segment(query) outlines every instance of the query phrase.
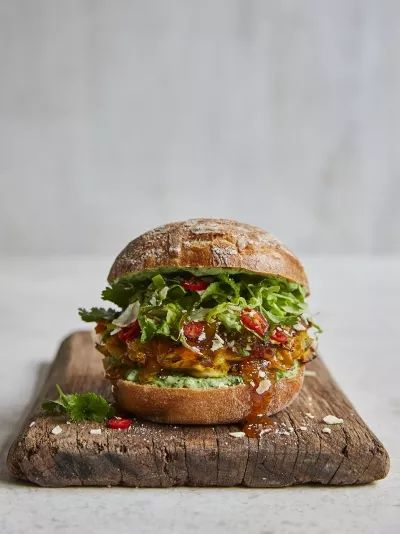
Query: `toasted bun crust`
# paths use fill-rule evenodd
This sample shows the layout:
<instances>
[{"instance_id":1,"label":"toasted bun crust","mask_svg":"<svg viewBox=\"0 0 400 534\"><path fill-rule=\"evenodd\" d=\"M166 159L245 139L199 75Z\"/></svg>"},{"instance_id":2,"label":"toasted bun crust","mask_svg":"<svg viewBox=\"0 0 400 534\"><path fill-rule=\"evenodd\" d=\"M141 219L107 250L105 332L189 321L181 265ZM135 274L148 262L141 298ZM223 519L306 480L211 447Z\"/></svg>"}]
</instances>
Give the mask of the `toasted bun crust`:
<instances>
[{"instance_id":1,"label":"toasted bun crust","mask_svg":"<svg viewBox=\"0 0 400 534\"><path fill-rule=\"evenodd\" d=\"M130 242L117 257L110 271L108 278L110 282L124 275L163 268L175 269L224 268L241 270L262 275L277 275L296 282L308 288L308 281L302 265L298 259L279 241L269 233L256 227L231 220L217 219L192 219L186 221L167 224L149 231Z\"/></svg>"},{"instance_id":2,"label":"toasted bun crust","mask_svg":"<svg viewBox=\"0 0 400 534\"><path fill-rule=\"evenodd\" d=\"M193 389L183 388L164 388L148 385L141 385L125 380L118 380L114 382L113 392L118 406L124 410L132 413L139 417L159 423L178 424L223 424L234 423L244 420L251 410L251 386L247 385L230 386L225 388ZM272 384L268 391L270 400L264 415L271 415L282 410L292 402L302 387L303 379L303 365L296 377L290 378L284 378Z\"/></svg>"}]
</instances>

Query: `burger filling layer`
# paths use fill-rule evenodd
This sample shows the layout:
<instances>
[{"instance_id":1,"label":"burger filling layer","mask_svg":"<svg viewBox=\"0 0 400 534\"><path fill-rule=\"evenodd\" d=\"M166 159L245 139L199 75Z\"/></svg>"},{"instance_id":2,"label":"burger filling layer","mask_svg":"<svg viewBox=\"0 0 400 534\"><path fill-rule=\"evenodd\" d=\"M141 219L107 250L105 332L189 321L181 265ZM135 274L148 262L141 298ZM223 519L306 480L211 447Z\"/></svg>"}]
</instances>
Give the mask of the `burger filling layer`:
<instances>
[{"instance_id":1,"label":"burger filling layer","mask_svg":"<svg viewBox=\"0 0 400 534\"><path fill-rule=\"evenodd\" d=\"M118 279L103 291L102 298L114 304L113 308L80 309L80 315L84 321L95 322L98 336L97 348L104 356L104 366L107 377L112 380L120 378L159 387L181 387L194 388L227 387L245 383L257 385L264 381L275 381L296 376L302 365L315 357L316 337L319 329L307 313L306 292L302 286L282 278L214 270L212 274L180 271L159 273L149 277L130 275Z\"/></svg>"}]
</instances>

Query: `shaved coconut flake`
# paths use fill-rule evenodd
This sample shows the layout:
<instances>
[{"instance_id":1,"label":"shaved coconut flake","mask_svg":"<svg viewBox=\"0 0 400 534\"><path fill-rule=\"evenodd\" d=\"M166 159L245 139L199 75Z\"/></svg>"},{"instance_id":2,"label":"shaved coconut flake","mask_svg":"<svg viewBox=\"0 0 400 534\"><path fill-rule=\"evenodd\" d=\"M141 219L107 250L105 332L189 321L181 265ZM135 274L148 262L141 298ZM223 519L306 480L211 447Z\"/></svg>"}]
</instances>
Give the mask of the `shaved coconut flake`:
<instances>
[{"instance_id":1,"label":"shaved coconut flake","mask_svg":"<svg viewBox=\"0 0 400 534\"><path fill-rule=\"evenodd\" d=\"M307 429L307 427L305 426L300 426L299 429L303 431L306 431Z\"/></svg>"},{"instance_id":2,"label":"shaved coconut flake","mask_svg":"<svg viewBox=\"0 0 400 534\"><path fill-rule=\"evenodd\" d=\"M219 349L224 346L224 340L216 333L213 339L211 350L214 351L218 350Z\"/></svg>"},{"instance_id":3,"label":"shaved coconut flake","mask_svg":"<svg viewBox=\"0 0 400 534\"><path fill-rule=\"evenodd\" d=\"M102 433L102 429L100 428L96 428L98 429L90 429L90 434L95 435L101 435Z\"/></svg>"},{"instance_id":4,"label":"shaved coconut flake","mask_svg":"<svg viewBox=\"0 0 400 534\"><path fill-rule=\"evenodd\" d=\"M125 327L129 325L137 320L140 307L139 301L135 301L135 302L130 304L120 315L120 316L113 321L113 324L118 327Z\"/></svg>"},{"instance_id":5,"label":"shaved coconut flake","mask_svg":"<svg viewBox=\"0 0 400 534\"><path fill-rule=\"evenodd\" d=\"M309 412L308 412L304 414L308 417L308 418L313 419L316 417Z\"/></svg>"},{"instance_id":6,"label":"shaved coconut flake","mask_svg":"<svg viewBox=\"0 0 400 534\"><path fill-rule=\"evenodd\" d=\"M302 323L298 323L294 325L293 324L293 328L297 331L302 331L306 330L306 328Z\"/></svg>"},{"instance_id":7,"label":"shaved coconut flake","mask_svg":"<svg viewBox=\"0 0 400 534\"><path fill-rule=\"evenodd\" d=\"M327 427L324 427L322 430L323 434L324 433L330 434L331 432L331 428Z\"/></svg>"},{"instance_id":8,"label":"shaved coconut flake","mask_svg":"<svg viewBox=\"0 0 400 534\"><path fill-rule=\"evenodd\" d=\"M323 418L323 420L324 422L330 425L338 424L342 424L344 421L344 420L333 415L328 415Z\"/></svg>"},{"instance_id":9,"label":"shaved coconut flake","mask_svg":"<svg viewBox=\"0 0 400 534\"><path fill-rule=\"evenodd\" d=\"M204 341L206 338L206 334L203 330L203 333L202 331L198 338L198 341Z\"/></svg>"},{"instance_id":10,"label":"shaved coconut flake","mask_svg":"<svg viewBox=\"0 0 400 534\"><path fill-rule=\"evenodd\" d=\"M230 432L229 435L236 438L245 437L245 433L241 431L236 431L238 432Z\"/></svg>"},{"instance_id":11,"label":"shaved coconut flake","mask_svg":"<svg viewBox=\"0 0 400 534\"><path fill-rule=\"evenodd\" d=\"M60 435L58 434L62 433L62 428L58 425L54 427L51 431L51 433L55 435Z\"/></svg>"},{"instance_id":12,"label":"shaved coconut flake","mask_svg":"<svg viewBox=\"0 0 400 534\"><path fill-rule=\"evenodd\" d=\"M262 380L261 380L257 388L256 387L256 392L260 395L264 393L270 388L271 384L270 380L266 378Z\"/></svg>"},{"instance_id":13,"label":"shaved coconut flake","mask_svg":"<svg viewBox=\"0 0 400 534\"><path fill-rule=\"evenodd\" d=\"M117 327L111 331L110 334L110 335L114 335L121 331L122 329L121 327Z\"/></svg>"},{"instance_id":14,"label":"shaved coconut flake","mask_svg":"<svg viewBox=\"0 0 400 534\"><path fill-rule=\"evenodd\" d=\"M314 371L305 369L307 370L304 371L304 376L315 376L318 374Z\"/></svg>"}]
</instances>

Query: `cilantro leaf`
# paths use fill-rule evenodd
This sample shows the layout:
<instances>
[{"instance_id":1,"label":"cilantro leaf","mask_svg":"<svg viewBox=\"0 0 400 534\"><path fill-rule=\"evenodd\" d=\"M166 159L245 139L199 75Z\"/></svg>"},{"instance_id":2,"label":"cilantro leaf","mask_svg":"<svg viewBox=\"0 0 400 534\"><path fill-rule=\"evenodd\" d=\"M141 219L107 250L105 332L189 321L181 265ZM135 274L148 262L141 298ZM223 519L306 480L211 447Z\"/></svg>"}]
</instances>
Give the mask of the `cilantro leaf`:
<instances>
[{"instance_id":1,"label":"cilantro leaf","mask_svg":"<svg viewBox=\"0 0 400 534\"><path fill-rule=\"evenodd\" d=\"M128 275L113 282L102 291L102 299L113 303L122 308L126 308L130 303L137 300L141 302L143 294L147 288L148 282L146 283L136 281Z\"/></svg>"},{"instance_id":2,"label":"cilantro leaf","mask_svg":"<svg viewBox=\"0 0 400 534\"><path fill-rule=\"evenodd\" d=\"M77 422L86 420L99 422L100 423L114 415L114 410L105 398L93 392L65 394L57 383L56 387L59 394L59 398L55 400L47 400L42 404L42 408L48 415L59 415L66 414L71 421Z\"/></svg>"},{"instance_id":3,"label":"cilantro leaf","mask_svg":"<svg viewBox=\"0 0 400 534\"><path fill-rule=\"evenodd\" d=\"M113 410L107 400L95 393L91 392L80 394L72 394L70 397L67 409L67 413L72 421L77 422L87 420L102 422L110 417Z\"/></svg>"},{"instance_id":4,"label":"cilantro leaf","mask_svg":"<svg viewBox=\"0 0 400 534\"><path fill-rule=\"evenodd\" d=\"M86 322L97 322L102 320L107 321L112 321L118 315L117 311L111 308L106 309L94 307L89 310L83 308L79 308L78 312L82 320Z\"/></svg>"}]
</instances>

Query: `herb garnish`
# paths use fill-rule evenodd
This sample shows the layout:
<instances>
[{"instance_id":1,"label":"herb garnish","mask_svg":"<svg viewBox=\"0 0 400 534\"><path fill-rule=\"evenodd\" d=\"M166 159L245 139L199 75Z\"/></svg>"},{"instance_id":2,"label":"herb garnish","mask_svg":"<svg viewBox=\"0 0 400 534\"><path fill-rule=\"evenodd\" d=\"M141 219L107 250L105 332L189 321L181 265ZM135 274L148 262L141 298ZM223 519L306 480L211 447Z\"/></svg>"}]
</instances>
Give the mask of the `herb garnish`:
<instances>
[{"instance_id":1,"label":"herb garnish","mask_svg":"<svg viewBox=\"0 0 400 534\"><path fill-rule=\"evenodd\" d=\"M114 409L104 397L93 392L65 394L57 383L56 387L59 394L59 398L55 400L47 400L42 405L43 410L50 415L59 415L66 414L71 421L78 422L86 420L99 422L103 422L114 415Z\"/></svg>"}]
</instances>

